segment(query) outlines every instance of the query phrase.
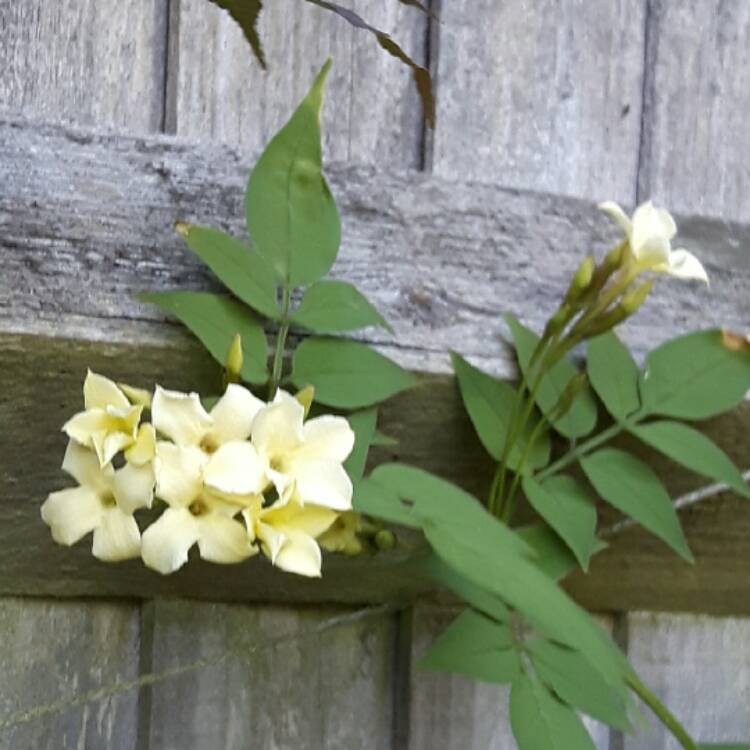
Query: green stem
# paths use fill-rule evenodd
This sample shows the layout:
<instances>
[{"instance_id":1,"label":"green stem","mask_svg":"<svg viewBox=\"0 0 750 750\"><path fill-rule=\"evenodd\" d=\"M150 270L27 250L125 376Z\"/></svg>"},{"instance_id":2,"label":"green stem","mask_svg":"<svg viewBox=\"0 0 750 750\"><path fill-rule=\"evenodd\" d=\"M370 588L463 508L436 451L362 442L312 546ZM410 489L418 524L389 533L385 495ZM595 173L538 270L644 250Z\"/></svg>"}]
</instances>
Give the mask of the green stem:
<instances>
[{"instance_id":1,"label":"green stem","mask_svg":"<svg viewBox=\"0 0 750 750\"><path fill-rule=\"evenodd\" d=\"M290 325L289 314L291 302L291 289L288 283L285 283L283 291L282 310L274 355L271 379L269 383L269 401L273 399L280 384L282 372L285 347Z\"/></svg>"},{"instance_id":2,"label":"green stem","mask_svg":"<svg viewBox=\"0 0 750 750\"><path fill-rule=\"evenodd\" d=\"M637 677L628 677L628 683L630 687L652 711L680 744L686 750L699 750L698 746L685 729L676 718L658 698L655 694L650 691Z\"/></svg>"}]
</instances>

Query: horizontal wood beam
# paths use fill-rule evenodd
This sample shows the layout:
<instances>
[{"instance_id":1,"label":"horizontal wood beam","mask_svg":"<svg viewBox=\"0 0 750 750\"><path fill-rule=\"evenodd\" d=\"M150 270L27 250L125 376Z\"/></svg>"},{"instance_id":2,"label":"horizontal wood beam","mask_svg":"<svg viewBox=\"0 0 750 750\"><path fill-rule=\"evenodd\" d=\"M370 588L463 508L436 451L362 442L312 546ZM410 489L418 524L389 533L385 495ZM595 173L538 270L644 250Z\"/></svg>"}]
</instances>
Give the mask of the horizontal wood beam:
<instances>
[{"instance_id":1,"label":"horizontal wood beam","mask_svg":"<svg viewBox=\"0 0 750 750\"><path fill-rule=\"evenodd\" d=\"M94 561L85 542L73 549L56 547L39 517L39 506L49 492L65 484L59 467L65 443L59 427L80 405L82 380L87 366L137 385L216 391L218 369L190 337L132 298L140 288L214 288L216 284L184 248L171 227L177 218L223 226L241 233L242 192L249 165L230 150L213 150L166 138L136 139L0 120L0 249L4 269L0 284L0 417L4 435L0 461L0 492L4 509L0 531L0 594L147 597L158 595L225 600L358 603L411 598L425 587L404 575L404 565L420 540L402 533L395 551L357 559L326 556L322 582L280 574L260 559L229 569L197 562L165 579L134 562L110 567ZM509 377L514 372L508 350L499 340L501 311L510 310L537 327L558 299L567 277L586 248L604 248L615 235L591 204L579 200L456 183L414 173L392 174L333 167L330 176L342 210L345 242L335 273L360 285L395 325L397 339L368 332L362 337L424 375L421 386L382 407L382 428L400 440L398 448L378 451L375 461L395 458L427 468L479 494L485 492L491 467L464 414L454 382L447 375L446 349L456 348L489 370ZM681 563L662 543L636 529L623 535L595 560L590 575L574 575L568 584L573 595L592 610L651 609L750 614L750 505L728 494L680 513L698 563L692 568ZM750 320L750 270L744 256L750 229L695 218L682 221L684 244L700 254L712 277L712 290L666 282L624 335L638 352L681 331L708 324L740 328ZM703 427L743 467L750 466L750 409L746 406ZM657 456L648 457L675 496L699 486L702 481ZM615 518L603 507L602 524Z\"/></svg>"}]
</instances>

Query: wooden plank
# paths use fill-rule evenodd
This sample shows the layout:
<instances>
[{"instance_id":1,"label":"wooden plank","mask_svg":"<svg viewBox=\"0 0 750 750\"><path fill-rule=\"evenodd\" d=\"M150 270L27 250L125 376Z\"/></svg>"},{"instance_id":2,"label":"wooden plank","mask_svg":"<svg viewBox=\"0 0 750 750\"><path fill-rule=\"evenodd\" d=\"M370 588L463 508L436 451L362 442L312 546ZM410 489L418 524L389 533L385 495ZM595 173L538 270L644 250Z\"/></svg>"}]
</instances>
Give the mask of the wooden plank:
<instances>
[{"instance_id":1,"label":"wooden plank","mask_svg":"<svg viewBox=\"0 0 750 750\"><path fill-rule=\"evenodd\" d=\"M659 615L636 613L628 616L628 651L631 661L641 677L695 737L700 742L731 743L747 742L750 737L750 620L734 618L720 619L701 616L679 615ZM652 731L625 738L624 750L670 750L678 746L652 719Z\"/></svg>"},{"instance_id":2,"label":"wooden plank","mask_svg":"<svg viewBox=\"0 0 750 750\"><path fill-rule=\"evenodd\" d=\"M438 108L432 167L436 174L461 179L471 178L517 188L539 190L629 202L633 201L640 128L645 0L621 0L605 3L547 0L530 4L521 0L452 0L442 3L438 53Z\"/></svg>"},{"instance_id":3,"label":"wooden plank","mask_svg":"<svg viewBox=\"0 0 750 750\"><path fill-rule=\"evenodd\" d=\"M653 196L678 210L741 220L750 220L750 168L747 157L747 124L750 113L750 5L743 0L726 0L720 3L704 0L674 3L658 0L650 4L645 94L644 129L638 188L641 198Z\"/></svg>"},{"instance_id":4,"label":"wooden plank","mask_svg":"<svg viewBox=\"0 0 750 750\"><path fill-rule=\"evenodd\" d=\"M206 660L207 667L155 684L151 690L149 749L156 750L171 748L206 747L231 749L308 747L374 750L390 748L392 703L390 694L394 616L379 611L354 613L339 609L288 609L205 604L156 600L152 669L156 674ZM174 709L190 706L190 711Z\"/></svg>"},{"instance_id":5,"label":"wooden plank","mask_svg":"<svg viewBox=\"0 0 750 750\"><path fill-rule=\"evenodd\" d=\"M130 139L53 126L28 128L21 120L0 122L0 239L4 271L0 286L0 330L95 339L164 342L166 328L152 324L164 319L151 307L137 304L131 295L144 288L215 288L214 281L172 229L176 218L224 226L242 237L243 191L250 164L234 152L161 137ZM333 274L356 283L393 323L398 339L376 331L363 337L390 352L404 366L428 372L449 371L448 349L456 349L491 371L507 377L515 372L508 349L498 342L502 312L512 311L537 330L554 309L582 255L586 250L604 251L617 236L609 221L588 201L447 180L411 172L380 172L365 168L333 168L329 175L343 215L344 244ZM711 289L665 279L621 335L637 354L680 332L718 324L742 331L750 319L750 267L743 256L750 241L750 226L689 218L680 220L680 241L702 257L712 281Z\"/></svg>"},{"instance_id":6,"label":"wooden plank","mask_svg":"<svg viewBox=\"0 0 750 750\"><path fill-rule=\"evenodd\" d=\"M84 705L70 705L71 701L88 692L137 678L139 659L139 607L133 604L62 602L58 600L7 599L0 599L0 662L3 666L3 678L0 682L0 722L7 725L0 730L0 749L29 748L53 750L84 747L111 747L136 750L138 696L137 691L123 692Z\"/></svg>"},{"instance_id":7,"label":"wooden plank","mask_svg":"<svg viewBox=\"0 0 750 750\"><path fill-rule=\"evenodd\" d=\"M166 3L159 0L60 0L50 3L39 0L1 0L0 5L0 71L0 107L51 120L63 120L142 132L160 131L162 123L166 34Z\"/></svg>"},{"instance_id":8,"label":"wooden plank","mask_svg":"<svg viewBox=\"0 0 750 750\"><path fill-rule=\"evenodd\" d=\"M202 0L180 0L170 70L174 115L169 132L239 146L246 152L257 152L287 120L296 104L304 96L320 66L330 54L335 59L326 97L325 150L328 159L350 163L371 163L383 166L416 167L420 165L423 123L422 110L409 69L382 51L371 34L354 28L330 12L291 0L276 0L265 7L258 26L269 66L265 73L251 55L241 31L225 13ZM424 63L427 16L396 2L383 3L379 9L362 2L346 5L393 35L416 60Z\"/></svg>"},{"instance_id":9,"label":"wooden plank","mask_svg":"<svg viewBox=\"0 0 750 750\"><path fill-rule=\"evenodd\" d=\"M508 689L467 679L458 675L417 670L415 665L429 649L434 640L444 631L460 610L427 605L415 607L413 627L414 638L412 652L413 664L410 699L410 722L409 750L431 750L436 747L457 748L464 750L514 750L516 746L509 723L508 704ZM598 750L609 750L609 729L600 723L584 718L585 722ZM610 625L607 619L603 624Z\"/></svg>"}]
</instances>

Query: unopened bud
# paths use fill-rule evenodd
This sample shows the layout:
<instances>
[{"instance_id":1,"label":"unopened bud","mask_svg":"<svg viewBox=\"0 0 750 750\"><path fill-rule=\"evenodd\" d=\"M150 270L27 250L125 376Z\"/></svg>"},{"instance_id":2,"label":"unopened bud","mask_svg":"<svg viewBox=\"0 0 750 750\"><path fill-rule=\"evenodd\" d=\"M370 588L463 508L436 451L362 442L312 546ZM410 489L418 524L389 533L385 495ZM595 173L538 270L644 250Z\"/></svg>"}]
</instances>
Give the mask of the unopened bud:
<instances>
[{"instance_id":1,"label":"unopened bud","mask_svg":"<svg viewBox=\"0 0 750 750\"><path fill-rule=\"evenodd\" d=\"M622 298L619 306L625 311L628 316L636 312L645 301L652 289L655 280L651 279L631 291L625 294Z\"/></svg>"},{"instance_id":2,"label":"unopened bud","mask_svg":"<svg viewBox=\"0 0 750 750\"><path fill-rule=\"evenodd\" d=\"M242 340L240 334L236 333L230 346L225 365L225 378L227 383L239 383L244 359L242 345Z\"/></svg>"},{"instance_id":3,"label":"unopened bud","mask_svg":"<svg viewBox=\"0 0 750 750\"><path fill-rule=\"evenodd\" d=\"M378 550L385 551L393 549L396 544L396 538L392 531L381 529L375 535L373 540Z\"/></svg>"},{"instance_id":4,"label":"unopened bud","mask_svg":"<svg viewBox=\"0 0 750 750\"><path fill-rule=\"evenodd\" d=\"M574 312L566 300L552 318L550 318L545 327L542 338L545 340L563 330L570 320Z\"/></svg>"},{"instance_id":5,"label":"unopened bud","mask_svg":"<svg viewBox=\"0 0 750 750\"><path fill-rule=\"evenodd\" d=\"M308 385L297 393L295 396L296 400L304 407L304 416L307 417L314 400L315 390L312 385Z\"/></svg>"},{"instance_id":6,"label":"unopened bud","mask_svg":"<svg viewBox=\"0 0 750 750\"><path fill-rule=\"evenodd\" d=\"M571 303L578 299L591 283L595 267L595 262L593 257L589 256L582 261L573 277L565 299L566 303Z\"/></svg>"},{"instance_id":7,"label":"unopened bud","mask_svg":"<svg viewBox=\"0 0 750 750\"><path fill-rule=\"evenodd\" d=\"M559 398L553 410L554 415L554 419L558 419L568 413L572 406L577 396L586 388L588 380L585 373L577 373L568 383Z\"/></svg>"},{"instance_id":8,"label":"unopened bud","mask_svg":"<svg viewBox=\"0 0 750 750\"><path fill-rule=\"evenodd\" d=\"M132 404L138 406L148 409L151 407L152 396L150 392L144 389L138 388L122 383L117 383L118 386Z\"/></svg>"}]
</instances>

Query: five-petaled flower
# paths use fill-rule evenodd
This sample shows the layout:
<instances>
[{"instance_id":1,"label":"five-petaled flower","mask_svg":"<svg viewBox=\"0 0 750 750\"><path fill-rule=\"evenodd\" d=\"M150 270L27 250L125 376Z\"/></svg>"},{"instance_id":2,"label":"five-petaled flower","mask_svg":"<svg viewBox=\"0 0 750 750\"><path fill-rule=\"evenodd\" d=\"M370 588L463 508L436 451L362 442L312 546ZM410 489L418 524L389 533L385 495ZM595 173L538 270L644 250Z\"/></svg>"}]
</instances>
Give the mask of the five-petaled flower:
<instances>
[{"instance_id":1,"label":"five-petaled flower","mask_svg":"<svg viewBox=\"0 0 750 750\"><path fill-rule=\"evenodd\" d=\"M610 216L625 232L638 270L642 270L668 274L684 280L699 280L708 284L708 276L703 266L697 258L685 249L672 249L671 243L677 231L676 225L672 216L667 210L656 208L650 200L637 207L632 218L628 217L619 205L611 201L600 203L599 208Z\"/></svg>"}]
</instances>

